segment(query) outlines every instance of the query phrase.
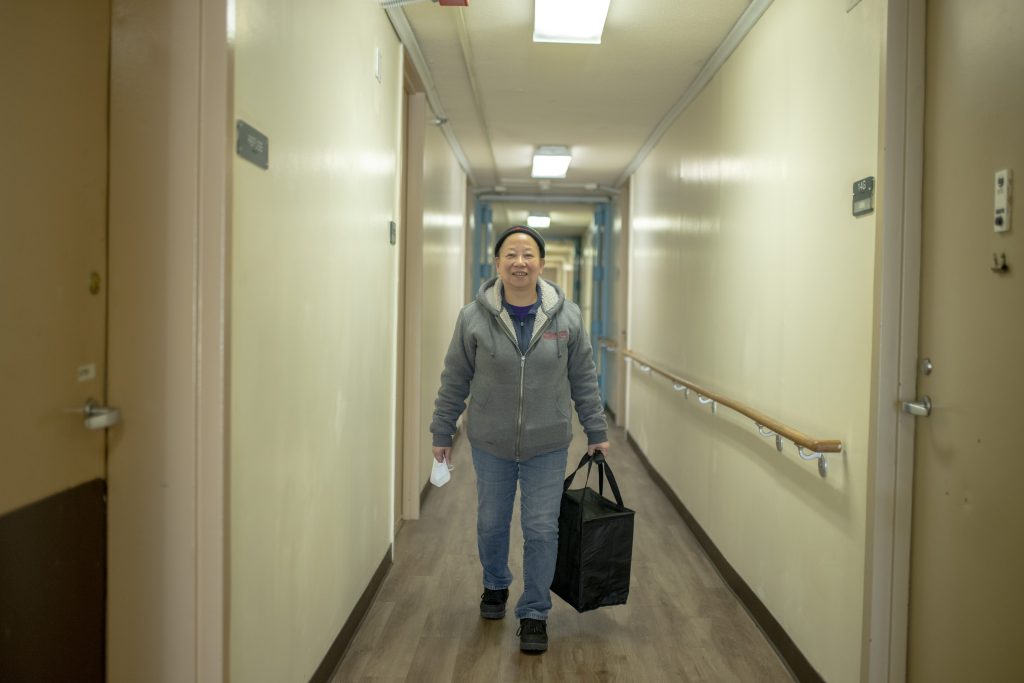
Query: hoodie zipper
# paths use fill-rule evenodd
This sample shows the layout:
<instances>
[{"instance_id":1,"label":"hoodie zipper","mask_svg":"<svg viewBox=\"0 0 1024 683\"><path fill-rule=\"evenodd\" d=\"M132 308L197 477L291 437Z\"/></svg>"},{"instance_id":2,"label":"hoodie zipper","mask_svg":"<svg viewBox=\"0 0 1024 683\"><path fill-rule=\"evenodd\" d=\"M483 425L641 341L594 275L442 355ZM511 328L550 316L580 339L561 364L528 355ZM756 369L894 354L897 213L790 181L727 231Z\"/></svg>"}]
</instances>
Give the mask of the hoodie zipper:
<instances>
[{"instance_id":1,"label":"hoodie zipper","mask_svg":"<svg viewBox=\"0 0 1024 683\"><path fill-rule=\"evenodd\" d=\"M519 462L520 452L520 447L522 428L522 424L524 396L524 383L526 354L521 355L520 376L520 387L517 416L516 437L515 449L514 450L516 462Z\"/></svg>"},{"instance_id":2,"label":"hoodie zipper","mask_svg":"<svg viewBox=\"0 0 1024 683\"><path fill-rule=\"evenodd\" d=\"M519 395L517 413L516 436L514 453L516 462L519 462L522 431L525 385L525 368L526 356L534 347L539 339L542 338L544 332L551 324L554 318L549 315L540 331L534 333L533 338L525 353L520 353L520 370ZM518 351L518 342L506 326L501 323L500 314L497 316L497 322Z\"/></svg>"}]
</instances>

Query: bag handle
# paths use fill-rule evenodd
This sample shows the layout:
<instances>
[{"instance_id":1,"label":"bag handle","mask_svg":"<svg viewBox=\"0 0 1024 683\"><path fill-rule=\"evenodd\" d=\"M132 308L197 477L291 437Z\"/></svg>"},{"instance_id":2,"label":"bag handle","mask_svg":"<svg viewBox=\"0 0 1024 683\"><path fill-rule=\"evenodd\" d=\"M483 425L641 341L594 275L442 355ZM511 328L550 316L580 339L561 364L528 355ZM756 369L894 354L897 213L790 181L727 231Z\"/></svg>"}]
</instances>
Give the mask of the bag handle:
<instances>
[{"instance_id":1,"label":"bag handle","mask_svg":"<svg viewBox=\"0 0 1024 683\"><path fill-rule=\"evenodd\" d=\"M593 457L593 462L599 465L599 474L602 478L606 475L615 500L618 505L623 506L623 502L618 485L613 473L612 469L606 460L604 454L600 451L596 451ZM603 490L603 482L601 487Z\"/></svg>"},{"instance_id":2,"label":"bag handle","mask_svg":"<svg viewBox=\"0 0 1024 683\"><path fill-rule=\"evenodd\" d=\"M585 482L585 488L589 483L589 479L591 467L595 464L598 466L599 482L599 493L603 498L604 480L606 472L611 490L617 504L623 507L623 501L616 481L611 468L608 464L603 453L599 450L592 455L585 454L576 469L564 480L563 489L563 493L568 490L573 481L576 474L584 465L587 465L587 478Z\"/></svg>"}]
</instances>

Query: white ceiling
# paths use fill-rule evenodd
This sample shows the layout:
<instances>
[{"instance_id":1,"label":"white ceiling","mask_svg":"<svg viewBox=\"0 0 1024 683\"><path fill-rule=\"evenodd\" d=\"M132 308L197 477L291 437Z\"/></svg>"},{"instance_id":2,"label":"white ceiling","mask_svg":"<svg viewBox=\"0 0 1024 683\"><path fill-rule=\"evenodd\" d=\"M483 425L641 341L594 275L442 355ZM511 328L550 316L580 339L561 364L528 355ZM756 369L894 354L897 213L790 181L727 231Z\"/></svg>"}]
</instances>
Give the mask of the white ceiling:
<instances>
[{"instance_id":1,"label":"white ceiling","mask_svg":"<svg viewBox=\"0 0 1024 683\"><path fill-rule=\"evenodd\" d=\"M538 208L552 213L552 234L577 234L591 223L592 204L541 204L539 200L552 197L591 197L613 193L648 141L701 73L702 68L749 6L749 0L612 0L601 45L575 45L532 42L534 0L469 0L468 7L445 7L428 0L375 0L386 7L396 25L406 21L428 73L423 76L435 91L427 96L447 121L443 125L462 153L471 179L478 193L537 196L537 202L507 204L492 202L495 226L524 221L527 209ZM531 156L537 145L568 145L574 157L566 178L542 185L530 177Z\"/></svg>"}]
</instances>

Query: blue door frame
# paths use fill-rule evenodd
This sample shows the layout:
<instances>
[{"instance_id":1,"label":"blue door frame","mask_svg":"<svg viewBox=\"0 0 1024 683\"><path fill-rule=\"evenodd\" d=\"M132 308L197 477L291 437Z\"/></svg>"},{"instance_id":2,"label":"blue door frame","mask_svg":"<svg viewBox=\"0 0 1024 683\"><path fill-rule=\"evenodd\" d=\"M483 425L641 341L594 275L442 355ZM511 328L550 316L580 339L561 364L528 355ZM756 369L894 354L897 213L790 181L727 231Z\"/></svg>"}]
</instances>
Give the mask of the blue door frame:
<instances>
[{"instance_id":1,"label":"blue door frame","mask_svg":"<svg viewBox=\"0 0 1024 683\"><path fill-rule=\"evenodd\" d=\"M492 242L493 228L493 212L489 203L477 199L475 203L474 239L474 254L472 272L470 276L473 282L472 296L475 296L481 285L488 279L494 275L493 260L489 251L489 247Z\"/></svg>"}]
</instances>

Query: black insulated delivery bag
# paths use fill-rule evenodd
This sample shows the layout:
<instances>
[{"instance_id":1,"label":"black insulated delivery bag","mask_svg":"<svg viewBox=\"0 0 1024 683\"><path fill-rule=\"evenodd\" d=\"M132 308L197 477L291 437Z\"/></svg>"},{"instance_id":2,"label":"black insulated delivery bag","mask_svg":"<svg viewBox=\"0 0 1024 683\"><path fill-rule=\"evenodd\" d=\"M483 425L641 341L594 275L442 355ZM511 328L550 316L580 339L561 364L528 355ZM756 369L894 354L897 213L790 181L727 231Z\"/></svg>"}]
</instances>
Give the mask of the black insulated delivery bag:
<instances>
[{"instance_id":1,"label":"black insulated delivery bag","mask_svg":"<svg viewBox=\"0 0 1024 683\"><path fill-rule=\"evenodd\" d=\"M560 506L558 550L555 573L551 590L580 613L600 607L626 603L629 591L634 521L634 511L625 507L614 476L602 453L598 450L593 456L585 455L576 469L565 479ZM582 489L569 489L576 473L587 464L587 481ZM591 467L595 465L599 470L599 491L588 488ZM605 475L615 500L609 500L603 496Z\"/></svg>"}]
</instances>

